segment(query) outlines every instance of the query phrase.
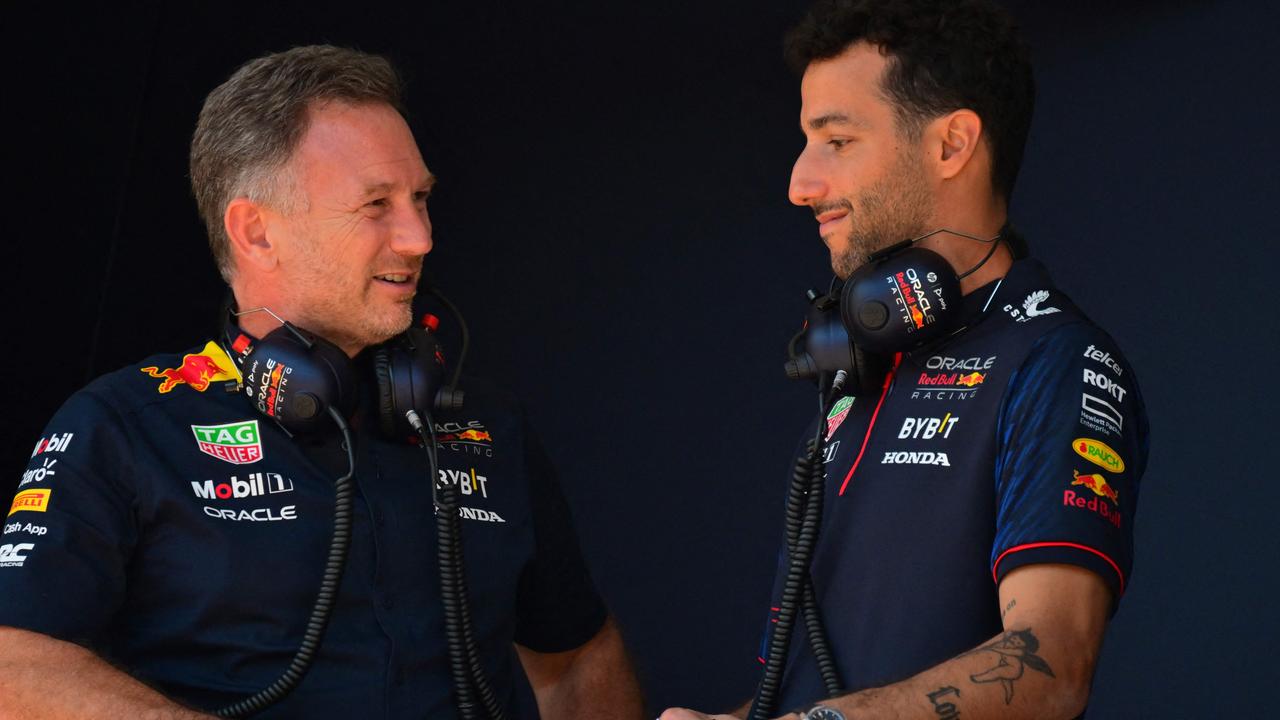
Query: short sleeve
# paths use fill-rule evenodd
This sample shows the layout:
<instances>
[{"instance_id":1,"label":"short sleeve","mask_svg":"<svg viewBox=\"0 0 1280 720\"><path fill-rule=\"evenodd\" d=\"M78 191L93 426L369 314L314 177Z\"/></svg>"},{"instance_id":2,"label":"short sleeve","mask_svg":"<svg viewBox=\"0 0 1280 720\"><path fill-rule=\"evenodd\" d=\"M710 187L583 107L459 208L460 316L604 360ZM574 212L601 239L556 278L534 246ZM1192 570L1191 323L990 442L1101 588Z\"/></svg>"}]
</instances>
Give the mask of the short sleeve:
<instances>
[{"instance_id":1,"label":"short sleeve","mask_svg":"<svg viewBox=\"0 0 1280 720\"><path fill-rule=\"evenodd\" d=\"M124 599L127 560L137 539L131 496L120 480L129 477L128 444L118 412L88 391L78 392L57 412L36 444L6 517L0 543L0 625L17 627L76 642L89 642L103 629Z\"/></svg>"},{"instance_id":2,"label":"short sleeve","mask_svg":"<svg viewBox=\"0 0 1280 720\"><path fill-rule=\"evenodd\" d=\"M592 582L574 532L568 506L561 492L554 468L533 433L526 428L526 472L528 477L535 542L534 558L523 571L519 582L515 642L537 652L563 652L579 647L595 636L605 622L607 611Z\"/></svg>"},{"instance_id":3,"label":"short sleeve","mask_svg":"<svg viewBox=\"0 0 1280 720\"><path fill-rule=\"evenodd\" d=\"M1136 377L1110 338L1096 327L1084 322L1061 326L1039 340L1009 383L998 421L996 476L997 527L991 558L992 575L998 584L1014 568L1033 563L1068 563L1092 569L1109 584L1116 602L1123 593L1133 558L1133 525L1141 477L1146 467L1148 443L1147 421Z\"/></svg>"}]
</instances>

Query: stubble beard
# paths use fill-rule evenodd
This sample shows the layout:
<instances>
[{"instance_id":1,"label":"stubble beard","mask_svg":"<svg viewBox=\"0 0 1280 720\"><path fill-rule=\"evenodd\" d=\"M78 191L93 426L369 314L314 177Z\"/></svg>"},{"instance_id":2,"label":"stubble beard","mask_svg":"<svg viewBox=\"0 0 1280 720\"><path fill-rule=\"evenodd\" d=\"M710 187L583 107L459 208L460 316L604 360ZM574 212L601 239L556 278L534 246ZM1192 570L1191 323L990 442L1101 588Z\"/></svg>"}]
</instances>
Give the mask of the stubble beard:
<instances>
[{"instance_id":1,"label":"stubble beard","mask_svg":"<svg viewBox=\"0 0 1280 720\"><path fill-rule=\"evenodd\" d=\"M831 260L833 271L844 280L865 263L868 256L895 243L924 234L926 224L933 213L933 198L925 179L923 168L917 158L904 148L898 154L892 167L879 181L859 193L850 213L851 228L844 249L831 249Z\"/></svg>"}]
</instances>

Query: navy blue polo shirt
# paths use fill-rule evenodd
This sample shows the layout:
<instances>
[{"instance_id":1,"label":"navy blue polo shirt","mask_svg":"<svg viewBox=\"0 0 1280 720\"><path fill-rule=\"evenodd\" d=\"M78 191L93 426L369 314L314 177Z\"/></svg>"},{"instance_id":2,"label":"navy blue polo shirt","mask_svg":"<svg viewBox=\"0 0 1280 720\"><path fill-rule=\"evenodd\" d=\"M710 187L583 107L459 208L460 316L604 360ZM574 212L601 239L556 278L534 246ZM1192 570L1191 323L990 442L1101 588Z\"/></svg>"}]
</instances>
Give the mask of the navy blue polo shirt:
<instances>
[{"instance_id":1,"label":"navy blue polo shirt","mask_svg":"<svg viewBox=\"0 0 1280 720\"><path fill-rule=\"evenodd\" d=\"M1136 376L1111 338L1090 321L1052 283L1040 262L1017 260L1006 277L964 297L968 329L935 346L897 356L880 393L840 399L825 422L829 438L823 522L812 565L812 577L844 687L851 691L897 682L943 662L1002 632L997 585L1012 569L1032 563L1069 563L1090 569L1106 582L1117 602L1124 591L1132 560L1132 528L1140 481L1147 462L1147 420ZM779 708L794 708L827 696L802 628L794 633ZM782 591L774 586L775 609Z\"/></svg>"},{"instance_id":2,"label":"navy blue polo shirt","mask_svg":"<svg viewBox=\"0 0 1280 720\"><path fill-rule=\"evenodd\" d=\"M100 378L68 399L37 443L0 539L0 622L82 644L179 702L213 710L260 690L279 676L296 651L318 589L331 538L335 480L348 466L337 430L292 438L236 391L237 369L218 344L211 342L184 355L162 355ZM349 558L321 651L298 688L263 717L454 718L436 560L436 526L426 454L419 447L383 440L369 411L374 393L369 385L352 423L355 440L355 509ZM515 717L513 642L544 653L577 648L599 631L607 612L590 582L554 472L512 398L475 379L465 382L466 408L436 417L441 476L459 486L466 566L476 638L496 691Z\"/></svg>"}]
</instances>

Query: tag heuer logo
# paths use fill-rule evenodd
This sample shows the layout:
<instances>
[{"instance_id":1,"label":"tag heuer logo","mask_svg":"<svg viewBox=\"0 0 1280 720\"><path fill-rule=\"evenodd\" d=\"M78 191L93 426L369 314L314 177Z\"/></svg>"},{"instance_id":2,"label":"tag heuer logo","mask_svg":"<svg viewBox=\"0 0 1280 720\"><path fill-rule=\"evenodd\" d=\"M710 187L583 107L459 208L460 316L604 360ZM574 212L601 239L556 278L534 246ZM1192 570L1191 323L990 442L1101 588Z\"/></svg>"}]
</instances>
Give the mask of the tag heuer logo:
<instances>
[{"instance_id":1,"label":"tag heuer logo","mask_svg":"<svg viewBox=\"0 0 1280 720\"><path fill-rule=\"evenodd\" d=\"M263 453L257 420L251 420L242 422L211 426L191 426L201 452L234 464L250 464L262 459Z\"/></svg>"}]
</instances>

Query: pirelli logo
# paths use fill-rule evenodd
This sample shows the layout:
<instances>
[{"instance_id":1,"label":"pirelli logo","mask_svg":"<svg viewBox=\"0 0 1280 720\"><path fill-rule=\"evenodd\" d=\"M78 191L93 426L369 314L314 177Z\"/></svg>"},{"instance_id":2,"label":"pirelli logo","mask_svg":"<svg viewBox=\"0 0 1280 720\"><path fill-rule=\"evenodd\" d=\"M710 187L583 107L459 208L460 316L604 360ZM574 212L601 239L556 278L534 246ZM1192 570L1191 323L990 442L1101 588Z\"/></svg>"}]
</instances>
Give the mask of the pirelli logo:
<instances>
[{"instance_id":1,"label":"pirelli logo","mask_svg":"<svg viewBox=\"0 0 1280 720\"><path fill-rule=\"evenodd\" d=\"M15 497L8 515L11 515L19 511L30 511L45 512L48 506L52 489L34 489L19 492Z\"/></svg>"}]
</instances>

